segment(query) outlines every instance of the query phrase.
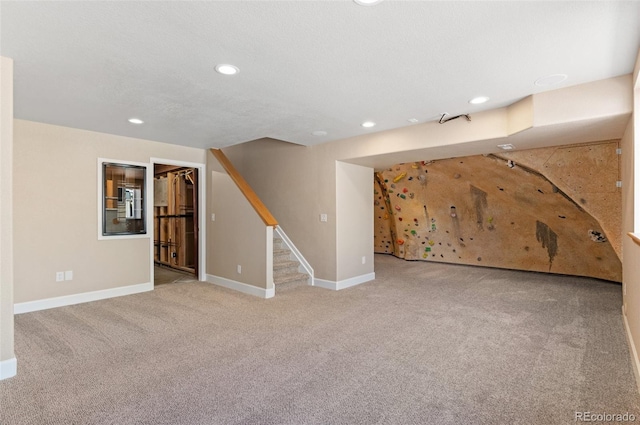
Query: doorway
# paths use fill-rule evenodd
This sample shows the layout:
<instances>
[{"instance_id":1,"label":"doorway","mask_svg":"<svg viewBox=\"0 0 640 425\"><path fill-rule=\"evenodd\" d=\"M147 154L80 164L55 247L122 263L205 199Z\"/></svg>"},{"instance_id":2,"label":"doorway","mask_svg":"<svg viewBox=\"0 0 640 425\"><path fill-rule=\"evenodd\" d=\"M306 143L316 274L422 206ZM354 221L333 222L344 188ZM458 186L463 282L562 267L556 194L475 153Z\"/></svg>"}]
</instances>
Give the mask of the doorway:
<instances>
[{"instance_id":1,"label":"doorway","mask_svg":"<svg viewBox=\"0 0 640 425\"><path fill-rule=\"evenodd\" d=\"M154 231L153 252L154 285L199 279L201 266L200 227L200 187L199 183L200 167L187 164L165 163L159 161L153 164L154 175L153 226Z\"/></svg>"}]
</instances>

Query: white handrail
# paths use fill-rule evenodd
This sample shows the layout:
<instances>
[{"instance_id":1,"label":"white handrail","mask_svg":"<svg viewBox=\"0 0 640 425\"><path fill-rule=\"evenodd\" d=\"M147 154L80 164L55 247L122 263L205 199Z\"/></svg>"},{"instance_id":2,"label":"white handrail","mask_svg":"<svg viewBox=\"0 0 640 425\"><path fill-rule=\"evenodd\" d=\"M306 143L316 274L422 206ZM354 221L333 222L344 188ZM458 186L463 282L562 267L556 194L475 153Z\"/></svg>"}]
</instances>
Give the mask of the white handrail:
<instances>
[{"instance_id":1,"label":"white handrail","mask_svg":"<svg viewBox=\"0 0 640 425\"><path fill-rule=\"evenodd\" d=\"M286 234L280 225L279 225L274 228L279 237L283 240L285 244L293 254L299 262L305 271L310 277L310 284L314 287L314 270L302 254L295 246Z\"/></svg>"}]
</instances>

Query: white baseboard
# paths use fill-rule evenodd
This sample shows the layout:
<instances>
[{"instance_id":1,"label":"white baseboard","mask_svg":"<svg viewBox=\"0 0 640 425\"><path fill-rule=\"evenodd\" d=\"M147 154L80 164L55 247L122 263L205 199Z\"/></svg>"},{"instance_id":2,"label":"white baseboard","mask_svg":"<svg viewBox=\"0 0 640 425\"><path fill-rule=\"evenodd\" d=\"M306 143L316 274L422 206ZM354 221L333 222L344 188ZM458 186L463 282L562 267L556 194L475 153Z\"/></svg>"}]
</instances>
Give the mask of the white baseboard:
<instances>
[{"instance_id":1,"label":"white baseboard","mask_svg":"<svg viewBox=\"0 0 640 425\"><path fill-rule=\"evenodd\" d=\"M15 357L4 361L0 361L0 380L11 378L17 374L17 361Z\"/></svg>"},{"instance_id":2,"label":"white baseboard","mask_svg":"<svg viewBox=\"0 0 640 425\"><path fill-rule=\"evenodd\" d=\"M640 360L638 354L631 332L625 311L624 307L623 305L622 315L630 350L632 358L632 364L638 390L640 393Z\"/></svg>"},{"instance_id":3,"label":"white baseboard","mask_svg":"<svg viewBox=\"0 0 640 425\"><path fill-rule=\"evenodd\" d=\"M375 272L357 276L339 281L331 281L322 279L314 278L314 285L322 288L334 290L340 290L344 289L364 283L375 279Z\"/></svg>"},{"instance_id":4,"label":"white baseboard","mask_svg":"<svg viewBox=\"0 0 640 425\"><path fill-rule=\"evenodd\" d=\"M108 289L82 293L39 300L14 304L14 314L19 314L54 308L88 302L134 294L154 290L154 285L150 282L145 283Z\"/></svg>"},{"instance_id":5,"label":"white baseboard","mask_svg":"<svg viewBox=\"0 0 640 425\"><path fill-rule=\"evenodd\" d=\"M218 276L207 274L207 282L230 289L238 291L246 294L255 296L266 299L274 297L275 293L275 288L273 287L268 289L262 288Z\"/></svg>"}]
</instances>

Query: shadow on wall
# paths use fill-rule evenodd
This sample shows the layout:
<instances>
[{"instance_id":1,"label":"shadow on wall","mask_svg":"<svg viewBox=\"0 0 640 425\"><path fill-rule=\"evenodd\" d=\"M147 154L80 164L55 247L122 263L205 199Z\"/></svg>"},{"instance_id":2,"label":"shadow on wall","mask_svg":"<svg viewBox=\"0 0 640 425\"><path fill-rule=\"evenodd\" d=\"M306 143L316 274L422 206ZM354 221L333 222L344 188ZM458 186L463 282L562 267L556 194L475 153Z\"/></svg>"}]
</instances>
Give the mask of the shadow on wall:
<instances>
[{"instance_id":1,"label":"shadow on wall","mask_svg":"<svg viewBox=\"0 0 640 425\"><path fill-rule=\"evenodd\" d=\"M578 146L546 148L501 155L474 156L434 161L399 164L377 174L374 182L375 204L375 252L392 254L402 259L444 262L593 277L620 282L622 277L621 261L607 235L620 233L620 189L616 187L618 172L617 141ZM514 158L522 158L525 165L518 163Z\"/></svg>"}]
</instances>

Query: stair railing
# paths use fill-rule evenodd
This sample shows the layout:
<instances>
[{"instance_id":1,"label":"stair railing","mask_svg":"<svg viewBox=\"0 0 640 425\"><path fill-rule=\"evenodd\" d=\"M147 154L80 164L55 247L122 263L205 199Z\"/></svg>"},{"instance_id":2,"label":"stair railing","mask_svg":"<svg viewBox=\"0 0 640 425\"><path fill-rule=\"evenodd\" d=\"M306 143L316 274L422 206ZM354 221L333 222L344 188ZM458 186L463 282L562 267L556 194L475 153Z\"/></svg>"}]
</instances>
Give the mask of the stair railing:
<instances>
[{"instance_id":1,"label":"stair railing","mask_svg":"<svg viewBox=\"0 0 640 425\"><path fill-rule=\"evenodd\" d=\"M263 203L258 196L221 150L212 148L210 150L228 174L263 221L266 226L270 226L277 227L278 223L271 213Z\"/></svg>"},{"instance_id":2,"label":"stair railing","mask_svg":"<svg viewBox=\"0 0 640 425\"><path fill-rule=\"evenodd\" d=\"M314 286L314 270L306 259L289 238L284 231L281 226L275 227L275 231L280 238L281 238L283 242L295 257L298 261L305 271L305 273L309 275L310 279L310 285Z\"/></svg>"}]
</instances>

